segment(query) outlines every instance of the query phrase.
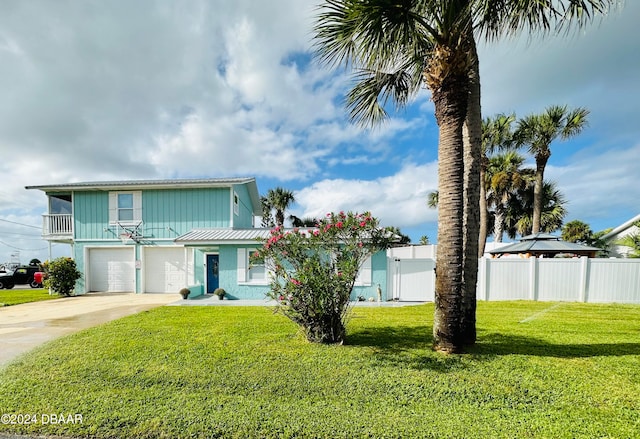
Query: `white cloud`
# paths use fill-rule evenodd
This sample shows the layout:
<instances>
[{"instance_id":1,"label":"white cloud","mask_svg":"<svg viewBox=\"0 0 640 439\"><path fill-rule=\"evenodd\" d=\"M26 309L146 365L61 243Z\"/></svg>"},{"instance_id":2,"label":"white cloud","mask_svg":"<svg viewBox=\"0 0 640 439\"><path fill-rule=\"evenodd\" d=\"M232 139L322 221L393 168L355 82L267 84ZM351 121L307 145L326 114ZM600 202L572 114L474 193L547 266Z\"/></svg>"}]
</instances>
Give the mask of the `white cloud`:
<instances>
[{"instance_id":1,"label":"white cloud","mask_svg":"<svg viewBox=\"0 0 640 439\"><path fill-rule=\"evenodd\" d=\"M569 212L568 219L579 219L590 223L595 230L603 229L619 225L608 220L613 212L630 212L626 214L632 216L640 212L640 187L638 183L638 161L640 157L640 143L636 143L633 147L622 149L600 149L589 153L583 152L575 155L568 166L550 166L545 173L545 178L556 181L559 187L569 201L567 208Z\"/></svg>"},{"instance_id":2,"label":"white cloud","mask_svg":"<svg viewBox=\"0 0 640 439\"><path fill-rule=\"evenodd\" d=\"M428 208L426 202L428 194L437 189L437 163L419 165L408 163L397 173L390 176L369 180L331 179L319 181L310 186L296 192L295 196L301 212L296 216L307 217L323 217L327 212L346 211L370 211L386 225L401 227L409 227L437 220L437 211Z\"/></svg>"}]
</instances>

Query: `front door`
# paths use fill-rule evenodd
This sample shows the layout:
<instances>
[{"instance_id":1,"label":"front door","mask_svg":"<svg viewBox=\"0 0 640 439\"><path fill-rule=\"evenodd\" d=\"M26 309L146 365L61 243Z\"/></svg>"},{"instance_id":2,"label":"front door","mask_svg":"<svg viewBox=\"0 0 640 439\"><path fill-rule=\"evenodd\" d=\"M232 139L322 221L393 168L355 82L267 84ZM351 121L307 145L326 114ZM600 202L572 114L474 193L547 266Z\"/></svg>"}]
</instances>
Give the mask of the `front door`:
<instances>
[{"instance_id":1,"label":"front door","mask_svg":"<svg viewBox=\"0 0 640 439\"><path fill-rule=\"evenodd\" d=\"M207 254L206 257L207 277L206 282L206 294L212 294L219 286L219 255L215 254Z\"/></svg>"}]
</instances>

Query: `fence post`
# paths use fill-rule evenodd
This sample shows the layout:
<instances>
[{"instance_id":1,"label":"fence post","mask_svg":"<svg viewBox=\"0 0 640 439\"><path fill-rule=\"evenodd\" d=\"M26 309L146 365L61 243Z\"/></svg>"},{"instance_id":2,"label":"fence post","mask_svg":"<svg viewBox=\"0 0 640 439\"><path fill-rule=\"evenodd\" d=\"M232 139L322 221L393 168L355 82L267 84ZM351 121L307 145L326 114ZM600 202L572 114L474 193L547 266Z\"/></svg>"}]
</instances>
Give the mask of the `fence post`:
<instances>
[{"instance_id":1,"label":"fence post","mask_svg":"<svg viewBox=\"0 0 640 439\"><path fill-rule=\"evenodd\" d=\"M538 292L537 269L537 257L530 257L529 287L529 294L530 300L534 301L538 301Z\"/></svg>"},{"instance_id":2,"label":"fence post","mask_svg":"<svg viewBox=\"0 0 640 439\"><path fill-rule=\"evenodd\" d=\"M477 284L478 290L475 297L479 297L486 301L488 300L487 293L488 289L486 284L487 258L479 258L478 270L479 268Z\"/></svg>"},{"instance_id":3,"label":"fence post","mask_svg":"<svg viewBox=\"0 0 640 439\"><path fill-rule=\"evenodd\" d=\"M588 299L588 293L587 295L588 287L588 270L590 261L587 256L583 256L579 259L581 260L580 277L580 301L586 303Z\"/></svg>"}]
</instances>

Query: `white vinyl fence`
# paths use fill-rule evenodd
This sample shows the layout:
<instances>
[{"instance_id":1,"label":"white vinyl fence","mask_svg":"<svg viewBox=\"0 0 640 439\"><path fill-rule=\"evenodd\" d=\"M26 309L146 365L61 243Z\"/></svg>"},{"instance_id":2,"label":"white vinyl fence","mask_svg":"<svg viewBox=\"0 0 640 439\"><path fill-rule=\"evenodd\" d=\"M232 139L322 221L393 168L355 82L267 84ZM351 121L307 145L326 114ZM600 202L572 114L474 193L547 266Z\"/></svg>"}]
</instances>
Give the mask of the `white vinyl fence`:
<instances>
[{"instance_id":1,"label":"white vinyl fence","mask_svg":"<svg viewBox=\"0 0 640 439\"><path fill-rule=\"evenodd\" d=\"M626 259L605 259L584 257L579 259L509 258L492 259L488 258L479 258L479 266L477 296L478 300L525 300L548 301L572 301L596 303L616 302L621 303L640 303L640 260ZM393 249L388 258L388 274L387 297L403 301L433 301L435 293L435 254L430 249L412 248Z\"/></svg>"},{"instance_id":2,"label":"white vinyl fence","mask_svg":"<svg viewBox=\"0 0 640 439\"><path fill-rule=\"evenodd\" d=\"M542 258L516 259L493 259L483 258L479 259L478 300L509 300L574 301L596 303L601 302L640 303L640 261L624 259L606 259L582 257L578 259L546 259Z\"/></svg>"}]
</instances>

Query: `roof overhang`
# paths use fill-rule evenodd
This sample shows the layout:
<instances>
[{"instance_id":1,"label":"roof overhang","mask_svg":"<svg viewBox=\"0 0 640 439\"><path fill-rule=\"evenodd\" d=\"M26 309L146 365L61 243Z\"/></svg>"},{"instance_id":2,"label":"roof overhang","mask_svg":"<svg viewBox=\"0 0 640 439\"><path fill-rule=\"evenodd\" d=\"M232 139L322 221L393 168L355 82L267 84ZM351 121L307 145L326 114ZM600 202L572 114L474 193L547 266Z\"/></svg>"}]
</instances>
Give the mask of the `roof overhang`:
<instances>
[{"instance_id":1,"label":"roof overhang","mask_svg":"<svg viewBox=\"0 0 640 439\"><path fill-rule=\"evenodd\" d=\"M58 191L100 191L123 190L155 189L190 188L231 187L235 185L246 184L253 187L257 195L257 187L255 178L206 178L204 179L178 179L156 180L143 180L109 181L81 182L50 185L34 185L24 187L29 190L34 189L41 190L45 192ZM258 198L257 196L259 206L259 195Z\"/></svg>"}]
</instances>

